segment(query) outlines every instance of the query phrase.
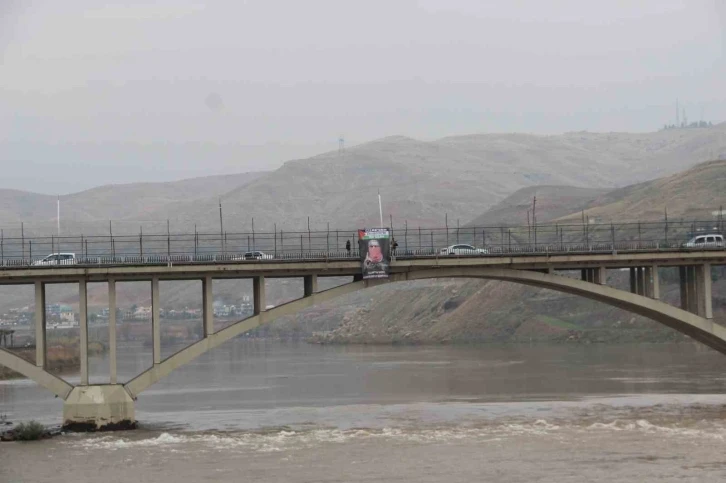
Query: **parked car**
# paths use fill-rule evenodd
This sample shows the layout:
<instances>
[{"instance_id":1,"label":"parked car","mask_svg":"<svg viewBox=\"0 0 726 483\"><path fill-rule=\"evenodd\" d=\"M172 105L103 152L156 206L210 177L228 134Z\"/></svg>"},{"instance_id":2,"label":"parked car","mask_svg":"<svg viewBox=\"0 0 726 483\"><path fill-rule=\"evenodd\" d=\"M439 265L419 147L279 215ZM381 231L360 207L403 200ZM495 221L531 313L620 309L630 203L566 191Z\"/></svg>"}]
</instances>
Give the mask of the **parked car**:
<instances>
[{"instance_id":1,"label":"parked car","mask_svg":"<svg viewBox=\"0 0 726 483\"><path fill-rule=\"evenodd\" d=\"M482 255L490 253L486 248L477 248L471 245L465 244L457 244L439 250L439 255Z\"/></svg>"},{"instance_id":2,"label":"parked car","mask_svg":"<svg viewBox=\"0 0 726 483\"><path fill-rule=\"evenodd\" d=\"M267 254L263 252L259 251L249 251L251 252L246 252L244 255L244 259L247 260L270 260L274 258L273 255Z\"/></svg>"},{"instance_id":3,"label":"parked car","mask_svg":"<svg viewBox=\"0 0 726 483\"><path fill-rule=\"evenodd\" d=\"M54 253L56 254L51 254L41 260L36 261L31 264L34 266L59 265L72 265L76 264L76 255L73 253Z\"/></svg>"},{"instance_id":4,"label":"parked car","mask_svg":"<svg viewBox=\"0 0 726 483\"><path fill-rule=\"evenodd\" d=\"M705 234L703 235L699 235L694 237L685 244L684 246L688 248L708 248L725 247L723 235L719 234Z\"/></svg>"}]
</instances>

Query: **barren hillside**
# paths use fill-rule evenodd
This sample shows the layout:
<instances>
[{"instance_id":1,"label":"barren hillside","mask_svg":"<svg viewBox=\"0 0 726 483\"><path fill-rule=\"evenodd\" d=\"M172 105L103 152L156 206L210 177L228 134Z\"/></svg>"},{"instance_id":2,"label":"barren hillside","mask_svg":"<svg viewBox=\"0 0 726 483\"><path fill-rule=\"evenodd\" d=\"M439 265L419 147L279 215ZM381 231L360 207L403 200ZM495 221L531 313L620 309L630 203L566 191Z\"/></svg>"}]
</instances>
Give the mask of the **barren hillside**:
<instances>
[{"instance_id":1,"label":"barren hillside","mask_svg":"<svg viewBox=\"0 0 726 483\"><path fill-rule=\"evenodd\" d=\"M425 142L403 137L391 137L347 149L344 154L329 153L303 160L290 161L270 175L227 193L222 198L230 229L249 229L251 217L261 229L272 228L272 223L292 229L305 227L309 216L314 229L323 229L328 221L332 226L349 228L377 223L377 191L382 193L385 215L392 215L395 226L407 221L409 226L442 225L445 214L452 220L471 220L518 189L539 185L565 185L598 188L613 188L676 172L714 156L726 156L726 125L708 129L677 130L642 134L600 133L574 133L558 136L537 136L517 134L471 135ZM214 227L215 199L167 207L146 216L157 219L171 218L178 225L200 222Z\"/></svg>"}]
</instances>

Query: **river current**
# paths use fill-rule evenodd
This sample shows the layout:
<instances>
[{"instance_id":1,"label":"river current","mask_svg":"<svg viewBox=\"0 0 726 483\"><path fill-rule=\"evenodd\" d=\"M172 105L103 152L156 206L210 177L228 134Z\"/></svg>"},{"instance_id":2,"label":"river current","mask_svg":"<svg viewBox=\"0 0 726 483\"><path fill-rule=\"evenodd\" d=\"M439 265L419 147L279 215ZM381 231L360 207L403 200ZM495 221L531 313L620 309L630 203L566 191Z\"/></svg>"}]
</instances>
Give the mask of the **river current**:
<instances>
[{"instance_id":1,"label":"river current","mask_svg":"<svg viewBox=\"0 0 726 483\"><path fill-rule=\"evenodd\" d=\"M90 482L269 481L273 482L392 481L440 482L517 481L726 481L726 357L695 345L581 345L389 347L353 346L324 346L237 339L199 358L141 394L135 406L141 429L127 432L64 435L36 443L0 443L0 482ZM27 380L0 381L0 413L12 421L35 419L47 424L60 424L62 402ZM118 364L122 381L139 372L150 357L120 347ZM100 383L108 361L97 357L90 364Z\"/></svg>"}]
</instances>

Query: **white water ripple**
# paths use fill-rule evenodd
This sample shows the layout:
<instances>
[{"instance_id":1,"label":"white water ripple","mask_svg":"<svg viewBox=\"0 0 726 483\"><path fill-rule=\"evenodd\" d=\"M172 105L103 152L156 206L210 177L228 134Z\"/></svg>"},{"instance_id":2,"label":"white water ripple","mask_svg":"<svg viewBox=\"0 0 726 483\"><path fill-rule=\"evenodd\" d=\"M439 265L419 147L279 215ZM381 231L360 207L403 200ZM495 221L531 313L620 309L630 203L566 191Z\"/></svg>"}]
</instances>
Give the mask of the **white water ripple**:
<instances>
[{"instance_id":1,"label":"white water ripple","mask_svg":"<svg viewBox=\"0 0 726 483\"><path fill-rule=\"evenodd\" d=\"M342 444L351 441L370 441L379 439L420 444L443 444L463 441L482 444L520 436L535 437L560 437L567 433L620 432L628 431L649 434L666 435L672 437L725 440L726 427L709 425L705 428L670 426L660 426L643 419L631 420L615 420L608 422L595 422L588 425L558 424L541 419L533 422L515 422L475 428L459 427L422 429L416 430L395 428L342 430L338 429L321 429L297 431L289 430L262 433L256 432L242 433L196 434L164 432L153 437L139 439L120 437L115 435L91 436L79 441L75 439L66 443L89 450L121 450L137 448L168 450L188 450L233 451L240 450L262 452L275 452L314 447L327 444Z\"/></svg>"}]
</instances>

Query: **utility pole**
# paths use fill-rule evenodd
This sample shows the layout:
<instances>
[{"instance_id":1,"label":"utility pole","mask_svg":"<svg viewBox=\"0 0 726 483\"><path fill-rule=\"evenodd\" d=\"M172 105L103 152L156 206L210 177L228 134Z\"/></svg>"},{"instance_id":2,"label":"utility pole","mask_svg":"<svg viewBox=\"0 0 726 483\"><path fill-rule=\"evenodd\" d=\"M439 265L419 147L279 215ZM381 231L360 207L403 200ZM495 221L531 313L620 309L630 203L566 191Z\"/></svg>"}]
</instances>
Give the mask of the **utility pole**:
<instances>
[{"instance_id":1,"label":"utility pole","mask_svg":"<svg viewBox=\"0 0 726 483\"><path fill-rule=\"evenodd\" d=\"M665 232L665 241L667 245L668 243L668 220L667 207L664 207L665 228L664 230Z\"/></svg>"},{"instance_id":2,"label":"utility pole","mask_svg":"<svg viewBox=\"0 0 726 483\"><path fill-rule=\"evenodd\" d=\"M222 209L221 198L219 198L219 209L220 231L220 243L223 254L225 252L224 235L223 224L223 220Z\"/></svg>"},{"instance_id":3,"label":"utility pole","mask_svg":"<svg viewBox=\"0 0 726 483\"><path fill-rule=\"evenodd\" d=\"M532 220L534 235L534 244L536 248L537 242L537 232L536 211L536 196L534 196L533 199L533 207Z\"/></svg>"},{"instance_id":4,"label":"utility pole","mask_svg":"<svg viewBox=\"0 0 726 483\"><path fill-rule=\"evenodd\" d=\"M528 208L527 213L527 218L528 236L528 243L531 244L531 232L530 215L530 211Z\"/></svg>"}]
</instances>

